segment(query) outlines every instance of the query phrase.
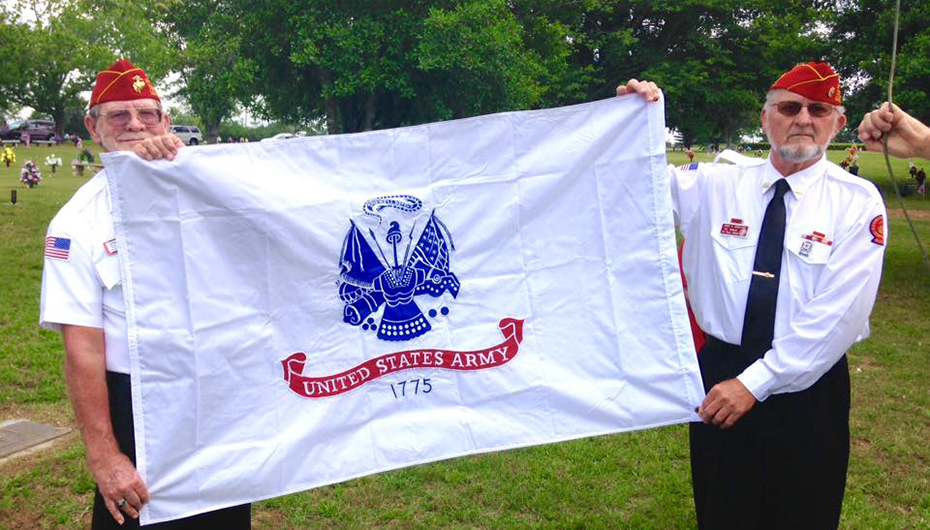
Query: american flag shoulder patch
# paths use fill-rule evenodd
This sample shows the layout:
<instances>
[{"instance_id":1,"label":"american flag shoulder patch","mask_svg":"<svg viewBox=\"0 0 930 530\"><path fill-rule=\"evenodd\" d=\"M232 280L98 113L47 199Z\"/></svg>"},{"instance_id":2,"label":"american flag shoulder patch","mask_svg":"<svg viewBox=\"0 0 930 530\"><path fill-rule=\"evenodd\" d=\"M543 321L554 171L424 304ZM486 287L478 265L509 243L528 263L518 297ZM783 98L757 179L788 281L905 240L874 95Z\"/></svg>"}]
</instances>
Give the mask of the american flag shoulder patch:
<instances>
[{"instance_id":1,"label":"american flag shoulder patch","mask_svg":"<svg viewBox=\"0 0 930 530\"><path fill-rule=\"evenodd\" d=\"M65 260L69 259L71 240L70 238L56 237L50 236L46 238L45 257L49 258Z\"/></svg>"},{"instance_id":2,"label":"american flag shoulder patch","mask_svg":"<svg viewBox=\"0 0 930 530\"><path fill-rule=\"evenodd\" d=\"M693 163L687 164L680 166L679 170L686 171L697 170L698 168L699 163Z\"/></svg>"}]
</instances>

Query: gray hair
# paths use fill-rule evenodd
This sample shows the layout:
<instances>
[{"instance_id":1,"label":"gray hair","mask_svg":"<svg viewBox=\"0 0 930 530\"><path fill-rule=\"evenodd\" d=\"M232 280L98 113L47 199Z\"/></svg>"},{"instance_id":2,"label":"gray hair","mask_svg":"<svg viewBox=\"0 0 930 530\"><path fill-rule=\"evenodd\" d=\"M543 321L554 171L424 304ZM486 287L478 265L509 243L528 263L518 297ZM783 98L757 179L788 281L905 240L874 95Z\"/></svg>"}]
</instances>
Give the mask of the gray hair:
<instances>
[{"instance_id":1,"label":"gray hair","mask_svg":"<svg viewBox=\"0 0 930 530\"><path fill-rule=\"evenodd\" d=\"M765 102L765 108L775 103L775 100L778 94L787 90L783 89L774 89L768 91L766 95ZM845 115L845 107L842 105L832 105L839 115Z\"/></svg>"}]
</instances>

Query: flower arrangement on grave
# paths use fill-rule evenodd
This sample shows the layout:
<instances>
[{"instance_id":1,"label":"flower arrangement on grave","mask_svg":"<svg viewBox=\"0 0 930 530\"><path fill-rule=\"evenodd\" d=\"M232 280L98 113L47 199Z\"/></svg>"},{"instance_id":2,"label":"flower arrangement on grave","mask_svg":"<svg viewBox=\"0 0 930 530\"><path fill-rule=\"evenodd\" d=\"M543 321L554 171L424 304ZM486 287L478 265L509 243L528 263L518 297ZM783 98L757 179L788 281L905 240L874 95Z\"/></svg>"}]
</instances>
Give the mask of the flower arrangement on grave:
<instances>
[{"instance_id":1,"label":"flower arrangement on grave","mask_svg":"<svg viewBox=\"0 0 930 530\"><path fill-rule=\"evenodd\" d=\"M5 163L6 167L10 167L11 164L14 163L16 158L14 150L9 146L5 146L0 153L0 161Z\"/></svg>"},{"instance_id":2,"label":"flower arrangement on grave","mask_svg":"<svg viewBox=\"0 0 930 530\"><path fill-rule=\"evenodd\" d=\"M25 184L30 188L31 188L37 185L41 182L41 175L37 165L32 160L28 160L23 167L21 173L20 181Z\"/></svg>"},{"instance_id":3,"label":"flower arrangement on grave","mask_svg":"<svg viewBox=\"0 0 930 530\"><path fill-rule=\"evenodd\" d=\"M51 167L51 172L55 174L57 166L63 165L61 158L53 154L45 157L45 163Z\"/></svg>"},{"instance_id":4,"label":"flower arrangement on grave","mask_svg":"<svg viewBox=\"0 0 930 530\"><path fill-rule=\"evenodd\" d=\"M94 163L94 156L89 149L85 149L81 151L81 152L78 158L80 162L89 163Z\"/></svg>"}]
</instances>

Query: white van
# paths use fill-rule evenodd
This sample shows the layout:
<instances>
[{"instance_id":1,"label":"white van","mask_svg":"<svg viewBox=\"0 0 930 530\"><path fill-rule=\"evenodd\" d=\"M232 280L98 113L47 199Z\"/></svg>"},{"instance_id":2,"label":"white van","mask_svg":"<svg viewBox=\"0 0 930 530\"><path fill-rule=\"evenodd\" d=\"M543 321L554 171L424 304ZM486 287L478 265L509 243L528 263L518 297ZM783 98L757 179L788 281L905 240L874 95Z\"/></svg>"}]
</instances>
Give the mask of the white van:
<instances>
[{"instance_id":1,"label":"white van","mask_svg":"<svg viewBox=\"0 0 930 530\"><path fill-rule=\"evenodd\" d=\"M172 125L170 128L170 132L175 135L186 144L191 146L203 143L203 137L201 131L196 126L176 125Z\"/></svg>"}]
</instances>

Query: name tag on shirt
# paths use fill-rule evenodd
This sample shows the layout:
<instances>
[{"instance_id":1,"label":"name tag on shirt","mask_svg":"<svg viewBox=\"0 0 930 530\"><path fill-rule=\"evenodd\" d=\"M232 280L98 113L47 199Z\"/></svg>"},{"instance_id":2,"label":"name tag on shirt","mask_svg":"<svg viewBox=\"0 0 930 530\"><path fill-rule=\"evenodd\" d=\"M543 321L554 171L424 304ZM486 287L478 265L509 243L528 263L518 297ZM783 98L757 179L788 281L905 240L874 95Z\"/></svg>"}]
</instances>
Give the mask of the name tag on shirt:
<instances>
[{"instance_id":1,"label":"name tag on shirt","mask_svg":"<svg viewBox=\"0 0 930 530\"><path fill-rule=\"evenodd\" d=\"M744 225L742 219L733 218L730 223L724 223L720 231L721 235L744 238L748 236L749 229L748 225Z\"/></svg>"}]
</instances>

